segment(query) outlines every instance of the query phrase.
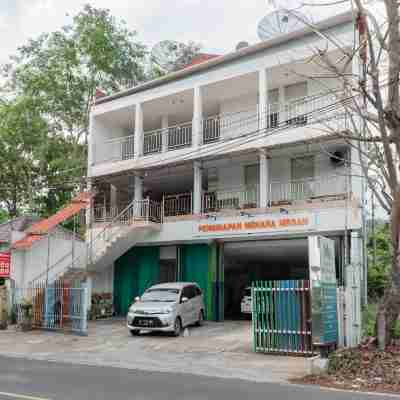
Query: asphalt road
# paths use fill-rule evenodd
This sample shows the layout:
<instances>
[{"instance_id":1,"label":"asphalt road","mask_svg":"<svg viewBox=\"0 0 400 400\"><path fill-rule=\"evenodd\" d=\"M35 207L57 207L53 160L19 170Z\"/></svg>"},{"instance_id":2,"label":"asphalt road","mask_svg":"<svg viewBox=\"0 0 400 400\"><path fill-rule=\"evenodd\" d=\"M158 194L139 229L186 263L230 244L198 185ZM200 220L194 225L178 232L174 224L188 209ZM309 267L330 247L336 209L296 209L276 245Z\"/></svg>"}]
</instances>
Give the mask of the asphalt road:
<instances>
[{"instance_id":1,"label":"asphalt road","mask_svg":"<svg viewBox=\"0 0 400 400\"><path fill-rule=\"evenodd\" d=\"M368 395L322 390L317 388L275 384L255 383L241 380L212 378L200 376L169 373L148 372L115 368L85 366L0 357L0 400L84 400L88 399L105 400L204 400L208 399L227 400L245 400L250 399L259 400L311 400L315 399L334 400L347 400L394 399L390 396Z\"/></svg>"}]
</instances>

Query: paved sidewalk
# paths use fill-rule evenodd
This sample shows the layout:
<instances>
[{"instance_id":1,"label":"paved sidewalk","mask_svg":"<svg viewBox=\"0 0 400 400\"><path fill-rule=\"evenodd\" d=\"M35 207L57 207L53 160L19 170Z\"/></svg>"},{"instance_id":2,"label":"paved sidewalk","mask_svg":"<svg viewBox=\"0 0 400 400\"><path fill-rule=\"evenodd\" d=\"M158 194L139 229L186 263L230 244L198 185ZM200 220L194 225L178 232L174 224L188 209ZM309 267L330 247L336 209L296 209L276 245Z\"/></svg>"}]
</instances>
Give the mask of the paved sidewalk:
<instances>
[{"instance_id":1,"label":"paved sidewalk","mask_svg":"<svg viewBox=\"0 0 400 400\"><path fill-rule=\"evenodd\" d=\"M110 366L133 369L181 373L187 373L226 378L236 378L264 382L284 382L290 379L304 375L307 371L308 362L302 357L273 356L253 353L251 347L250 322L239 322L209 323L199 328L189 328L182 337L174 338L163 334L149 333L133 338L124 325L124 321L113 320L90 323L88 338L52 332L34 331L26 333L18 332L12 327L7 331L0 331L0 355L91 365Z\"/></svg>"}]
</instances>

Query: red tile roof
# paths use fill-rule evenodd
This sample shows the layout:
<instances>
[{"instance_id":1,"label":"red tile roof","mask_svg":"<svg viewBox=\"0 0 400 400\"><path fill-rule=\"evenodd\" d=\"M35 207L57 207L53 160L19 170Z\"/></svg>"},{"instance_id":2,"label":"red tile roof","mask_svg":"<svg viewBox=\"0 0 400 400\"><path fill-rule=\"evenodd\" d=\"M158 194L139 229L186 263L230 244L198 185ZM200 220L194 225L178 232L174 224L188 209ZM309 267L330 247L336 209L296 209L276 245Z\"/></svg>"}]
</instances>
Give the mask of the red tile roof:
<instances>
[{"instance_id":1,"label":"red tile roof","mask_svg":"<svg viewBox=\"0 0 400 400\"><path fill-rule=\"evenodd\" d=\"M67 206L48 218L33 224L30 228L25 231L26 236L13 244L12 249L26 249L31 247L33 243L43 238L49 232L57 226L79 212L90 204L90 200L95 194L87 192L82 192L73 199Z\"/></svg>"},{"instance_id":2,"label":"red tile roof","mask_svg":"<svg viewBox=\"0 0 400 400\"><path fill-rule=\"evenodd\" d=\"M23 250L27 249L31 247L33 243L41 239L42 239L43 235L27 235L27 236L17 241L12 245L12 249Z\"/></svg>"},{"instance_id":3,"label":"red tile roof","mask_svg":"<svg viewBox=\"0 0 400 400\"><path fill-rule=\"evenodd\" d=\"M73 199L69 205L60 210L55 214L33 225L27 230L25 232L29 234L33 234L40 235L46 234L52 229L64 221L75 215L80 211L88 206L92 195L87 192L83 192Z\"/></svg>"},{"instance_id":4,"label":"red tile roof","mask_svg":"<svg viewBox=\"0 0 400 400\"><path fill-rule=\"evenodd\" d=\"M215 58L219 57L220 55L213 54L199 53L198 55L193 58L191 62L183 67L182 69L194 66Z\"/></svg>"}]
</instances>

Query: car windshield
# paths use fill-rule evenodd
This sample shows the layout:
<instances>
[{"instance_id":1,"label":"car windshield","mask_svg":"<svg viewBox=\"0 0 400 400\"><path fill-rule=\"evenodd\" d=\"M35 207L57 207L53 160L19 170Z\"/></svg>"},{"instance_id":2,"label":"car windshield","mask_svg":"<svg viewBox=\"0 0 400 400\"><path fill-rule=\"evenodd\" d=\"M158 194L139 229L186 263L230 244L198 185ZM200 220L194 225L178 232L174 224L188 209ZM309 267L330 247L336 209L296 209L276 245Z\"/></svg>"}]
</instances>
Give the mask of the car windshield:
<instances>
[{"instance_id":1,"label":"car windshield","mask_svg":"<svg viewBox=\"0 0 400 400\"><path fill-rule=\"evenodd\" d=\"M179 290L179 289L170 288L167 288L163 289L149 289L142 295L141 300L143 302L174 302L178 300Z\"/></svg>"}]
</instances>

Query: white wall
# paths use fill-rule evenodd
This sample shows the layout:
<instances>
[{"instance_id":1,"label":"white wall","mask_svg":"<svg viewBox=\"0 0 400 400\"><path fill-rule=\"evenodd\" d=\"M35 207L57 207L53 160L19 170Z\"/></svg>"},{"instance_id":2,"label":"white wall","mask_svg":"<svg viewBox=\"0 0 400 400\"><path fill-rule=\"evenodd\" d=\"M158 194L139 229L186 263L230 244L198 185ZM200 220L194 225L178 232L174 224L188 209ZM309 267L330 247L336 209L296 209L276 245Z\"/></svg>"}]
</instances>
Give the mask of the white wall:
<instances>
[{"instance_id":1,"label":"white wall","mask_svg":"<svg viewBox=\"0 0 400 400\"><path fill-rule=\"evenodd\" d=\"M18 287L27 287L31 281L41 276L41 279L46 279L46 272L48 264L48 238L44 238L36 242L27 250L12 250L12 276L15 280ZM68 267L72 261L71 248L72 250L72 242L69 237L61 233L51 237L50 242L50 261L49 280L51 281ZM84 252L85 242L75 240L75 249L77 255ZM60 260L61 262L54 266Z\"/></svg>"},{"instance_id":2,"label":"white wall","mask_svg":"<svg viewBox=\"0 0 400 400\"><path fill-rule=\"evenodd\" d=\"M343 205L332 206L323 208L317 208L307 212L315 214L315 228L311 230L299 230L298 234L312 234L317 233L321 234L325 233L344 232L347 223L347 229L361 229L361 209L353 204L347 211ZM206 242L209 238L202 238L196 234L194 228L198 221L192 220L185 221L167 222L163 224L160 232L155 232L147 237L145 241L140 241L137 245L156 244L163 244L163 245L186 242L186 243L195 242ZM256 238L279 237L288 237L290 234L278 233L273 233L267 234L249 234L245 233L231 234L224 234L220 237L231 238ZM272 214L261 214L256 216L261 219ZM218 217L218 223L224 223L224 216ZM232 217L226 217L227 219L232 220ZM237 221L243 217L238 216ZM275 212L274 216L280 212ZM298 212L304 212L304 210Z\"/></svg>"},{"instance_id":3,"label":"white wall","mask_svg":"<svg viewBox=\"0 0 400 400\"><path fill-rule=\"evenodd\" d=\"M239 97L225 100L220 103L220 114L224 116L224 118L221 122L221 138L226 139L236 137L241 134L255 132L258 128L258 119L256 118L258 109L257 110L258 104L257 94L253 93Z\"/></svg>"},{"instance_id":4,"label":"white wall","mask_svg":"<svg viewBox=\"0 0 400 400\"><path fill-rule=\"evenodd\" d=\"M93 133L93 137L90 141L91 145L91 157L90 159L92 163L96 163L101 162L105 160L115 159L119 159L121 157L120 150L120 143L114 145L106 142L111 139L120 138L129 134L126 130L120 127L116 126L107 124L100 120L100 118L91 118L91 130Z\"/></svg>"},{"instance_id":5,"label":"white wall","mask_svg":"<svg viewBox=\"0 0 400 400\"><path fill-rule=\"evenodd\" d=\"M114 271L114 266L112 265L107 268L103 270L94 273L92 280L92 293L113 293Z\"/></svg>"},{"instance_id":6,"label":"white wall","mask_svg":"<svg viewBox=\"0 0 400 400\"><path fill-rule=\"evenodd\" d=\"M315 179L326 183L325 191L330 188L326 186L337 184L336 189L338 194L345 193L345 170L344 166L336 167L331 163L328 150L325 152L319 152L293 153L290 155L271 156L269 161L270 165L270 173L269 177L271 182L278 183L289 183L291 180L291 158L306 155L310 155L314 156L315 164ZM256 164L259 162L250 159L238 162L233 161L227 165L216 167L218 179L217 190L224 191L245 189L245 166ZM325 193L319 193L322 195Z\"/></svg>"},{"instance_id":7,"label":"white wall","mask_svg":"<svg viewBox=\"0 0 400 400\"><path fill-rule=\"evenodd\" d=\"M275 46L243 58L188 76L182 79L177 79L158 87L155 87L135 94L97 105L93 109L93 113L97 115L131 106L138 103L149 101L154 99L189 90L198 85L203 86L224 80L258 71L262 68L270 68L293 62L293 60L304 59L315 54L315 48L322 48L328 51L337 50L333 44L328 42L319 35L310 34L300 39L287 41ZM325 32L328 35L334 35L338 42L350 45L353 41L354 35L354 31L353 24L350 22L331 28Z\"/></svg>"}]
</instances>

